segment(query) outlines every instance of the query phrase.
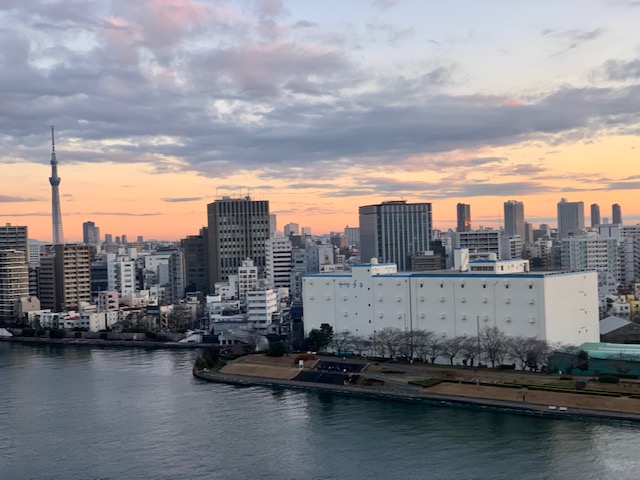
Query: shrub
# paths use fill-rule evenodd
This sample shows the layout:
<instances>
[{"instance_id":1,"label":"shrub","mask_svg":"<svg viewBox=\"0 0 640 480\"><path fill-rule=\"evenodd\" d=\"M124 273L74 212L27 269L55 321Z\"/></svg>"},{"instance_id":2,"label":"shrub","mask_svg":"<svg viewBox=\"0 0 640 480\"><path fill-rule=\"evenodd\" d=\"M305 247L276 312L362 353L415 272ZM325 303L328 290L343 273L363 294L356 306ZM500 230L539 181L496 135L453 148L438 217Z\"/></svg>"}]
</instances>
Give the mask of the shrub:
<instances>
[{"instance_id":1,"label":"shrub","mask_svg":"<svg viewBox=\"0 0 640 480\"><path fill-rule=\"evenodd\" d=\"M280 357L284 356L287 352L287 347L281 342L270 343L266 356L273 357Z\"/></svg>"},{"instance_id":2,"label":"shrub","mask_svg":"<svg viewBox=\"0 0 640 480\"><path fill-rule=\"evenodd\" d=\"M24 337L34 337L35 335L35 330L32 328L26 327L22 329L21 335Z\"/></svg>"},{"instance_id":3,"label":"shrub","mask_svg":"<svg viewBox=\"0 0 640 480\"><path fill-rule=\"evenodd\" d=\"M82 332L80 331L75 331L74 334L74 338L78 339L82 338Z\"/></svg>"},{"instance_id":4,"label":"shrub","mask_svg":"<svg viewBox=\"0 0 640 480\"><path fill-rule=\"evenodd\" d=\"M598 377L598 381L602 383L617 384L619 383L620 379L618 376L612 375L601 375Z\"/></svg>"},{"instance_id":5,"label":"shrub","mask_svg":"<svg viewBox=\"0 0 640 480\"><path fill-rule=\"evenodd\" d=\"M35 336L39 337L44 336L46 332L44 328L38 328L35 332Z\"/></svg>"},{"instance_id":6,"label":"shrub","mask_svg":"<svg viewBox=\"0 0 640 480\"><path fill-rule=\"evenodd\" d=\"M639 377L637 374L621 373L615 375L621 379L638 379Z\"/></svg>"},{"instance_id":7,"label":"shrub","mask_svg":"<svg viewBox=\"0 0 640 480\"><path fill-rule=\"evenodd\" d=\"M145 337L148 339L153 340L157 339L158 335L154 332L145 332Z\"/></svg>"},{"instance_id":8,"label":"shrub","mask_svg":"<svg viewBox=\"0 0 640 480\"><path fill-rule=\"evenodd\" d=\"M156 338L157 341L160 342L166 342L168 341L168 337L165 335L158 335Z\"/></svg>"},{"instance_id":9,"label":"shrub","mask_svg":"<svg viewBox=\"0 0 640 480\"><path fill-rule=\"evenodd\" d=\"M102 340L107 340L108 338L108 334L105 332L99 334L99 338Z\"/></svg>"},{"instance_id":10,"label":"shrub","mask_svg":"<svg viewBox=\"0 0 640 480\"><path fill-rule=\"evenodd\" d=\"M65 337L65 330L61 329L51 329L49 332L49 337L53 339L61 339Z\"/></svg>"},{"instance_id":11,"label":"shrub","mask_svg":"<svg viewBox=\"0 0 640 480\"><path fill-rule=\"evenodd\" d=\"M438 379L423 379L425 380L414 381L410 381L407 383L414 385L421 386L424 388L430 387L442 383L442 380Z\"/></svg>"}]
</instances>

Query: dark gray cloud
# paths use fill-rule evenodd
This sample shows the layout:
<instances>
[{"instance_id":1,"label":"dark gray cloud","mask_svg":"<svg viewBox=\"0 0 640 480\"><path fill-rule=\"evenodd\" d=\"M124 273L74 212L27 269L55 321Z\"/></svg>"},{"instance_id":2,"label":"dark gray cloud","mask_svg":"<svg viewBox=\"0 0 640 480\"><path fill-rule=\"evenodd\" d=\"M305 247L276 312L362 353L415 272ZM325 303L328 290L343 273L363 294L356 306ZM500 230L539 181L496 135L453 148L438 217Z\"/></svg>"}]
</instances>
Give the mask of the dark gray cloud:
<instances>
[{"instance_id":1,"label":"dark gray cloud","mask_svg":"<svg viewBox=\"0 0 640 480\"><path fill-rule=\"evenodd\" d=\"M178 197L174 198L168 197L170 198L162 198L163 202L174 203L191 202L195 201L199 201L206 197Z\"/></svg>"},{"instance_id":2,"label":"dark gray cloud","mask_svg":"<svg viewBox=\"0 0 640 480\"><path fill-rule=\"evenodd\" d=\"M0 195L0 203L8 203L29 202L40 201L43 199L28 197L23 197L7 195Z\"/></svg>"}]
</instances>

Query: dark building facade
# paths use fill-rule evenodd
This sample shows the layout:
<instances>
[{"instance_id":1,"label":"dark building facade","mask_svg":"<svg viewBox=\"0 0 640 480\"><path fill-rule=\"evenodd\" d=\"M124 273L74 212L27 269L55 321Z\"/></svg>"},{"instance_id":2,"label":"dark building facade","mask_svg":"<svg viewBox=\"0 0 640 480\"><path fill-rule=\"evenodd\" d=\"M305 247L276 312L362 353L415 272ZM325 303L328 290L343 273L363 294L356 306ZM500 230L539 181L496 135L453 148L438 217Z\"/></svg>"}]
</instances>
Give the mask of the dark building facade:
<instances>
[{"instance_id":1,"label":"dark building facade","mask_svg":"<svg viewBox=\"0 0 640 480\"><path fill-rule=\"evenodd\" d=\"M250 197L234 198L224 197L207 205L208 219L209 291L214 291L214 283L228 280L229 275L237 274L238 267L242 265L243 260L250 258L258 268L258 275L263 277L266 261L266 253L265 246L270 234L269 202L265 200L254 201Z\"/></svg>"},{"instance_id":2,"label":"dark building facade","mask_svg":"<svg viewBox=\"0 0 640 480\"><path fill-rule=\"evenodd\" d=\"M466 232L471 231L471 221L470 204L457 203L457 221L456 232Z\"/></svg>"},{"instance_id":3,"label":"dark building facade","mask_svg":"<svg viewBox=\"0 0 640 480\"><path fill-rule=\"evenodd\" d=\"M361 253L361 261L367 263L372 257L383 263L396 263L399 271L409 271L411 267L411 257L416 254L430 250L430 245L432 226L432 209L430 203L408 203L404 200L386 202L376 205L363 206L359 208Z\"/></svg>"},{"instance_id":4,"label":"dark building facade","mask_svg":"<svg viewBox=\"0 0 640 480\"><path fill-rule=\"evenodd\" d=\"M181 249L183 254L185 269L185 276L184 283L186 292L200 292L204 294L209 294L208 241L208 228L202 228L199 235L189 236L181 241Z\"/></svg>"}]
</instances>

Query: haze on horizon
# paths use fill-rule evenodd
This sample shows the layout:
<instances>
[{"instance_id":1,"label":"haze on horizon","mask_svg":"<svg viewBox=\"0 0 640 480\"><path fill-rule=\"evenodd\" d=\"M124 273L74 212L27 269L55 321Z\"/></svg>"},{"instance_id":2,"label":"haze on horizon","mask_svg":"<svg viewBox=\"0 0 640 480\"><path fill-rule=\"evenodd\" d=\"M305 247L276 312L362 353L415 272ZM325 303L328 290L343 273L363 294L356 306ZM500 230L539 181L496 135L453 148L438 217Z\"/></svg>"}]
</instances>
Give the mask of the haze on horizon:
<instances>
[{"instance_id":1,"label":"haze on horizon","mask_svg":"<svg viewBox=\"0 0 640 480\"><path fill-rule=\"evenodd\" d=\"M388 0L359 1L201 0L6 0L0 4L0 137L2 141L0 222L29 225L31 238L51 239L50 172L50 125L55 125L64 233L69 241L81 239L81 223L92 219L106 234L175 239L196 233L206 222L206 205L220 195L245 195L268 200L280 226L293 221L320 233L358 225L358 206L396 199L433 202L434 227L446 229L455 225L455 204L461 202L472 204L472 227L501 225L503 202L509 199L524 201L527 222L556 224L556 203L562 198L600 204L602 217L610 217L611 204L620 203L626 224L640 221L637 136L640 125L640 3L633 0L582 0L519 2Z\"/></svg>"}]
</instances>

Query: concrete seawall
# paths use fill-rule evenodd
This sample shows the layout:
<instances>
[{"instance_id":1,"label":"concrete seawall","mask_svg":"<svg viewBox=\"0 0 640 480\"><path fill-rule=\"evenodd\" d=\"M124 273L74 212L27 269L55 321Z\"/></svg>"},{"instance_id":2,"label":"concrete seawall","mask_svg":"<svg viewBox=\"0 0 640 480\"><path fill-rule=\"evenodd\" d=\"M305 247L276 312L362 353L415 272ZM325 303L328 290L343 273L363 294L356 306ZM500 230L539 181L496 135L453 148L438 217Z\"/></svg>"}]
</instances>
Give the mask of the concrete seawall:
<instances>
[{"instance_id":1,"label":"concrete seawall","mask_svg":"<svg viewBox=\"0 0 640 480\"><path fill-rule=\"evenodd\" d=\"M211 348L215 345L209 344L181 343L175 342L159 342L131 340L133 341L115 340L89 339L77 339L69 338L57 339L37 337L24 337L15 336L11 337L0 337L0 341L29 344L48 345L64 345L89 346L111 348L136 348L159 349L184 349L207 348Z\"/></svg>"},{"instance_id":2,"label":"concrete seawall","mask_svg":"<svg viewBox=\"0 0 640 480\"><path fill-rule=\"evenodd\" d=\"M560 418L576 420L582 420L623 423L640 427L640 415L620 412L574 408L570 408L565 411L551 410L546 405L527 404L490 399L454 396L431 393L419 387L415 389L397 389L385 387L378 387L344 386L302 382L293 380L286 380L257 377L223 374L216 371L199 371L194 368L193 375L198 378L205 381L245 387L285 388L296 390L320 392L339 395L381 400L387 400L476 409L484 409L547 418Z\"/></svg>"}]
</instances>

